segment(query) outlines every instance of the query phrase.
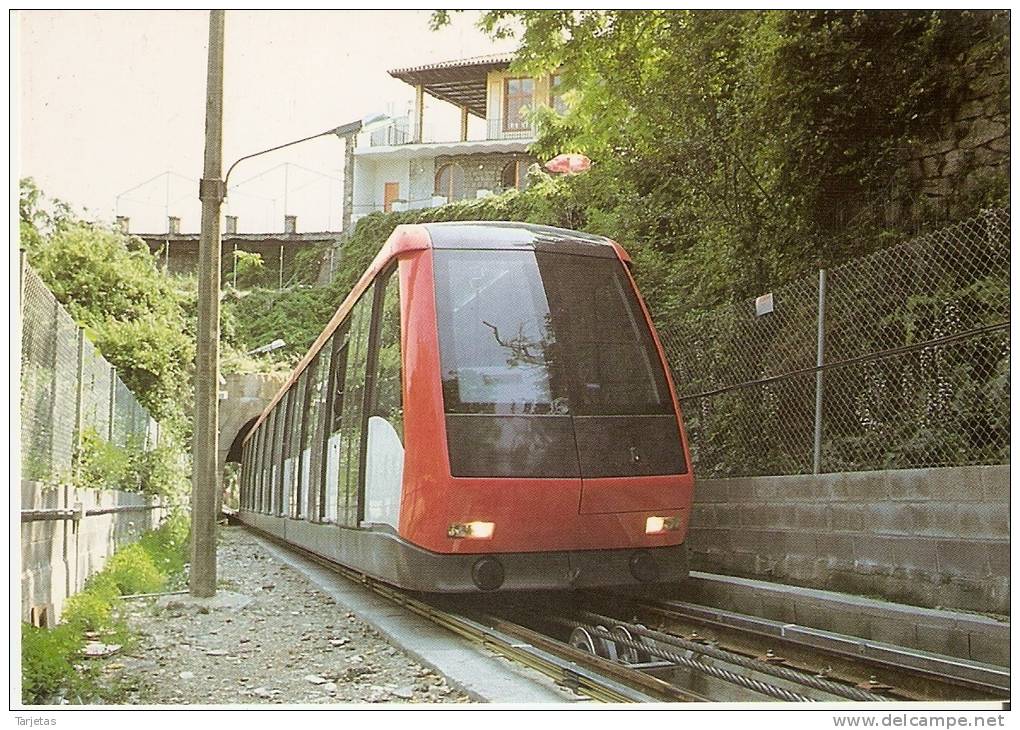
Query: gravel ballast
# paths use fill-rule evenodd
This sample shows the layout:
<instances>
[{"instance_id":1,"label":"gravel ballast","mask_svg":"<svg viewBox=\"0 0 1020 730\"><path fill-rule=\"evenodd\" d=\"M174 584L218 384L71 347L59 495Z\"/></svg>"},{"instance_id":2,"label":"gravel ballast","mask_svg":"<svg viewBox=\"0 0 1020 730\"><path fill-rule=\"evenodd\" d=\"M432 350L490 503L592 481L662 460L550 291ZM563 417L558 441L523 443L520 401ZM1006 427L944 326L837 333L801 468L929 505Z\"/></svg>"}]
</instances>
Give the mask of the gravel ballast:
<instances>
[{"instance_id":1,"label":"gravel ballast","mask_svg":"<svg viewBox=\"0 0 1020 730\"><path fill-rule=\"evenodd\" d=\"M469 698L447 684L444 678L405 655L364 622L324 594L295 570L275 560L253 537L238 527L221 528L218 552L219 584L216 598L201 600L183 594L129 601L129 623L139 640L108 666L112 679L133 688L124 700L132 704L216 704L431 703L463 703Z\"/></svg>"}]
</instances>

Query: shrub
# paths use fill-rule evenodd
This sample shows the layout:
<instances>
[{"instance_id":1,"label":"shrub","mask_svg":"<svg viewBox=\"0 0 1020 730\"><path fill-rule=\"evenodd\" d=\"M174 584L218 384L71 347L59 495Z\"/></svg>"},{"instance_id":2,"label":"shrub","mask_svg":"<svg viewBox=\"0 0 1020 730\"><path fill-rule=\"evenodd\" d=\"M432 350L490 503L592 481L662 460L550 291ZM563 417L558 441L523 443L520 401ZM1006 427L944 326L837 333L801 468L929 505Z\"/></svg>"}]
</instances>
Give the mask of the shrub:
<instances>
[{"instance_id":1,"label":"shrub","mask_svg":"<svg viewBox=\"0 0 1020 730\"><path fill-rule=\"evenodd\" d=\"M122 595L155 592L162 590L168 577L162 573L147 550L139 542L124 547L117 551L107 564L106 570Z\"/></svg>"},{"instance_id":2,"label":"shrub","mask_svg":"<svg viewBox=\"0 0 1020 730\"><path fill-rule=\"evenodd\" d=\"M102 571L93 575L85 581L84 591L92 593L103 598L108 602L112 603L120 596L120 592L114 579L106 571Z\"/></svg>"},{"instance_id":3,"label":"shrub","mask_svg":"<svg viewBox=\"0 0 1020 730\"><path fill-rule=\"evenodd\" d=\"M190 525L187 515L181 512L176 512L165 520L159 529L144 534L137 544L149 555L158 569L171 580L183 578L184 567L188 560L189 549Z\"/></svg>"},{"instance_id":4,"label":"shrub","mask_svg":"<svg viewBox=\"0 0 1020 730\"><path fill-rule=\"evenodd\" d=\"M66 602L61 617L64 624L71 627L80 632L89 631L102 631L112 628L113 624L112 612L114 603L119 597L115 587L112 595L105 589L93 592L87 588L81 592L69 597Z\"/></svg>"},{"instance_id":5,"label":"shrub","mask_svg":"<svg viewBox=\"0 0 1020 730\"><path fill-rule=\"evenodd\" d=\"M65 604L60 625L52 629L37 628L27 624L22 624L22 701L26 704L38 704L54 701L58 692L65 692L72 701L81 702L102 694L103 689L92 682L98 666L75 667L73 663L84 646L84 631L113 632L114 637L103 640L123 643L132 641L126 626L118 617L121 595L161 591L169 579L178 579L183 576L189 543L189 522L186 515L174 512L158 529L143 534L138 542L119 549L102 571L90 577L81 592L69 598Z\"/></svg>"},{"instance_id":6,"label":"shrub","mask_svg":"<svg viewBox=\"0 0 1020 730\"><path fill-rule=\"evenodd\" d=\"M77 675L71 660L82 648L83 641L76 628L70 625L63 625L47 630L22 623L22 703L27 704L42 704L53 700L60 690L74 685Z\"/></svg>"},{"instance_id":7,"label":"shrub","mask_svg":"<svg viewBox=\"0 0 1020 730\"><path fill-rule=\"evenodd\" d=\"M180 458L181 450L174 446L160 446L138 454L137 459L138 478L142 491L147 494L172 499L180 497L188 491L190 485L187 463Z\"/></svg>"},{"instance_id":8,"label":"shrub","mask_svg":"<svg viewBox=\"0 0 1020 730\"><path fill-rule=\"evenodd\" d=\"M236 287L241 288L249 288L263 283L265 266L263 258L260 254L236 249L233 253L234 260L234 267L236 274Z\"/></svg>"},{"instance_id":9,"label":"shrub","mask_svg":"<svg viewBox=\"0 0 1020 730\"><path fill-rule=\"evenodd\" d=\"M79 450L76 456L77 475L76 484L80 488L100 490L122 486L129 479L132 468L130 456L126 450L102 438L94 428L88 428L83 433Z\"/></svg>"}]
</instances>

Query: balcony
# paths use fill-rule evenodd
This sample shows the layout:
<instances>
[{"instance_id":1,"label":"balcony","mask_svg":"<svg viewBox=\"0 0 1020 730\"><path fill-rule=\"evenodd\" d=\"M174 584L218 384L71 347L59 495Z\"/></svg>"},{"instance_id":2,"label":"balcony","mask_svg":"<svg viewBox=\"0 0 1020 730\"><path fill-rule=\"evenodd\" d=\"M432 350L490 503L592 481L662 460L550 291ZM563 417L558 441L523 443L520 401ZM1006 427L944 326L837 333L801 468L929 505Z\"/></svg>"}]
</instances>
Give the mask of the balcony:
<instances>
[{"instance_id":1,"label":"balcony","mask_svg":"<svg viewBox=\"0 0 1020 730\"><path fill-rule=\"evenodd\" d=\"M447 130L437 131L429 125L424 126L421 144L448 144L466 141L470 142L512 140L533 140L537 134L535 128L525 120L515 120L506 124L502 118L490 118L485 121L484 136L469 133L467 140L461 140L458 135ZM419 143L414 140L414 133L406 119L399 119L389 126L371 133L368 142L368 147L392 147Z\"/></svg>"}]
</instances>

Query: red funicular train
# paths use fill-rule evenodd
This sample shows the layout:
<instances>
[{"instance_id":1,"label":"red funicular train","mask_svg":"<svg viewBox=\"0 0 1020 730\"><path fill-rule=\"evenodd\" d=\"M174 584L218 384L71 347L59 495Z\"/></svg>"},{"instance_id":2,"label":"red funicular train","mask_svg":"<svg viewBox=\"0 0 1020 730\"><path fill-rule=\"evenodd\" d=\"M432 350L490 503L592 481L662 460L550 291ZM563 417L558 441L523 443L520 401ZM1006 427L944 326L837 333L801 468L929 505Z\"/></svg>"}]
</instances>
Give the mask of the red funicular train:
<instances>
[{"instance_id":1,"label":"red funicular train","mask_svg":"<svg viewBox=\"0 0 1020 730\"><path fill-rule=\"evenodd\" d=\"M680 415L663 352L627 267L628 255L619 245L602 237L544 226L483 222L399 226L244 441L240 520L303 548L400 587L430 592L554 589L674 582L686 576L685 541L694 481Z\"/></svg>"}]
</instances>

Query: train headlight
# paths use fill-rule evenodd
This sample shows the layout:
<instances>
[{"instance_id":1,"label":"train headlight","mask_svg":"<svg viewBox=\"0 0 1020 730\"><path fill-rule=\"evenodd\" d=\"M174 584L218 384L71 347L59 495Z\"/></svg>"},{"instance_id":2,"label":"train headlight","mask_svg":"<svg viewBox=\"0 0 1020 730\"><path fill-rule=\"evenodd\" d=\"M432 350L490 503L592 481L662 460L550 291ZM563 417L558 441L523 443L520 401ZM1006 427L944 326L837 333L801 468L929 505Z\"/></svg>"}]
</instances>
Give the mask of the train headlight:
<instances>
[{"instance_id":1,"label":"train headlight","mask_svg":"<svg viewBox=\"0 0 1020 730\"><path fill-rule=\"evenodd\" d=\"M669 531L675 531L680 529L680 516L667 517L659 516L649 516L646 520L645 530L646 534L656 534Z\"/></svg>"},{"instance_id":2,"label":"train headlight","mask_svg":"<svg viewBox=\"0 0 1020 730\"><path fill-rule=\"evenodd\" d=\"M449 538L460 539L466 538L481 539L488 539L492 537L494 532L494 523L490 522L475 521L467 523L451 523L448 528L447 535Z\"/></svg>"}]
</instances>

